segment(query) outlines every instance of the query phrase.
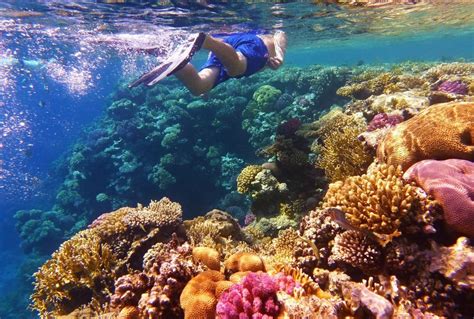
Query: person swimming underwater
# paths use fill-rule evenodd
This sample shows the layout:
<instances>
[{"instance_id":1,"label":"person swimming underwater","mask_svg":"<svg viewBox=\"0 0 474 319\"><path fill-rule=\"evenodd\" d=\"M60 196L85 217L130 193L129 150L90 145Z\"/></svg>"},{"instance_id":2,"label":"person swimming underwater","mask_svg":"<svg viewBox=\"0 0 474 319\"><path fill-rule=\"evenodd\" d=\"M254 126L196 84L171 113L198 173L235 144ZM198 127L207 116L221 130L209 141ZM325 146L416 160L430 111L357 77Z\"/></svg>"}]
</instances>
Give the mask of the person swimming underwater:
<instances>
[{"instance_id":1,"label":"person swimming underwater","mask_svg":"<svg viewBox=\"0 0 474 319\"><path fill-rule=\"evenodd\" d=\"M239 78L257 73L267 67L274 70L278 69L283 63L287 44L287 38L285 32L277 31L273 34L267 34L259 35L251 33L239 33L228 35L222 39L203 33L193 34L181 49L154 69L144 74L137 80L131 83L129 87L135 87L142 84L152 86L168 76L175 75L189 90L192 94L198 96L206 93L219 84L231 78ZM201 49L209 50L210 53L206 61L199 71L189 62L195 53Z\"/></svg>"}]
</instances>

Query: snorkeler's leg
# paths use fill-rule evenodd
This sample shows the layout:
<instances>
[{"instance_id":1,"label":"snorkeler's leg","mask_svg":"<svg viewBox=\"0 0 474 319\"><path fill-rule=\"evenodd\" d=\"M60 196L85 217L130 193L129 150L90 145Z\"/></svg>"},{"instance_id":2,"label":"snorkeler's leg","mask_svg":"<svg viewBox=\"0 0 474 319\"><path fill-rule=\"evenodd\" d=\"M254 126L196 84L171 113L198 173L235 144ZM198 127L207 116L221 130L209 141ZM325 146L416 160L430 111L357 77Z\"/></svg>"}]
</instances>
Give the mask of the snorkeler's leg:
<instances>
[{"instance_id":1,"label":"snorkeler's leg","mask_svg":"<svg viewBox=\"0 0 474 319\"><path fill-rule=\"evenodd\" d=\"M213 52L225 67L229 76L231 77L240 75L244 73L246 69L247 65L247 61L244 55L237 51L230 45L224 42L209 35L207 35L203 43L202 48Z\"/></svg>"},{"instance_id":2,"label":"snorkeler's leg","mask_svg":"<svg viewBox=\"0 0 474 319\"><path fill-rule=\"evenodd\" d=\"M219 72L219 68L206 68L197 73L197 71L192 64L188 63L187 65L175 73L174 74L188 89L193 95L198 96L204 94L208 92L212 89L217 78Z\"/></svg>"}]
</instances>

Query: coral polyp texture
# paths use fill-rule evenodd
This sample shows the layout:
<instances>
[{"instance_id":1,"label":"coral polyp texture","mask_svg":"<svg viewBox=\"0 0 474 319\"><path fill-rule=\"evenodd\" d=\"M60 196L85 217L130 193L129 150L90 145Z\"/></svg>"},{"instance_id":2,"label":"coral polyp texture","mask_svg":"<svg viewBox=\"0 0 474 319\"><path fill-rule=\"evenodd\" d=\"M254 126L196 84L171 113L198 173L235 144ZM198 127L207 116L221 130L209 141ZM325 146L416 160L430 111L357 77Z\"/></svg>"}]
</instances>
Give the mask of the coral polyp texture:
<instances>
[{"instance_id":1,"label":"coral polyp texture","mask_svg":"<svg viewBox=\"0 0 474 319\"><path fill-rule=\"evenodd\" d=\"M401 123L392 129L381 141L377 150L377 158L381 161L390 165L400 165L404 171L415 163L425 159L435 159L440 160L454 158L469 160L474 160L474 103L469 103L453 102L434 105L429 107L405 122Z\"/></svg>"},{"instance_id":2,"label":"coral polyp texture","mask_svg":"<svg viewBox=\"0 0 474 319\"><path fill-rule=\"evenodd\" d=\"M373 169L370 173L359 176L354 176L341 181L330 184L327 194L325 196L323 205L326 207L338 207L344 212L346 217L350 224L363 230L369 231L380 234L395 235L399 232L399 228L404 219L408 218L410 214L416 213L417 209L422 210L424 207L423 199L419 194L417 187L404 182L402 178L402 171L400 167L380 165Z\"/></svg>"},{"instance_id":3,"label":"coral polyp texture","mask_svg":"<svg viewBox=\"0 0 474 319\"><path fill-rule=\"evenodd\" d=\"M445 161L425 160L417 163L410 167L404 174L404 178L410 181L415 181L442 206L444 214L444 219L448 226L452 229L470 237L474 239L474 163L466 160L450 159Z\"/></svg>"},{"instance_id":4,"label":"coral polyp texture","mask_svg":"<svg viewBox=\"0 0 474 319\"><path fill-rule=\"evenodd\" d=\"M241 172L237 178L237 191L243 194L250 192L252 183L255 179L257 174L261 171L262 171L262 167L258 165L249 165L244 168Z\"/></svg>"}]
</instances>

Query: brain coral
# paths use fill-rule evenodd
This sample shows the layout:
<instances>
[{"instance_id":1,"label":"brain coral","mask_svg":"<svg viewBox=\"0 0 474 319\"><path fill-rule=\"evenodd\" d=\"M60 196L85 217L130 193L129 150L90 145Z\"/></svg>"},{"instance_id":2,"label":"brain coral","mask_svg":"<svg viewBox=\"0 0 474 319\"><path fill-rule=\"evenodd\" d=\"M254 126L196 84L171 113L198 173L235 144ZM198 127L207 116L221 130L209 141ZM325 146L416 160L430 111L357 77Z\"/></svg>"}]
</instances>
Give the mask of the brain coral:
<instances>
[{"instance_id":1,"label":"brain coral","mask_svg":"<svg viewBox=\"0 0 474 319\"><path fill-rule=\"evenodd\" d=\"M389 235L397 233L403 219L416 209L422 208L423 202L418 193L417 188L403 181L401 168L392 166L382 165L378 165L371 173L360 176L353 176L348 178L343 182L341 181L330 184L328 192L325 196L323 206L327 208L332 207L338 207L344 212L346 217L350 224L359 228L381 234L385 234Z\"/></svg>"},{"instance_id":2,"label":"brain coral","mask_svg":"<svg viewBox=\"0 0 474 319\"><path fill-rule=\"evenodd\" d=\"M456 159L443 160L445 161L425 160L417 163L410 167L403 176L410 181L413 180L438 201L443 208L445 221L451 228L474 239L474 163L469 161Z\"/></svg>"},{"instance_id":3,"label":"brain coral","mask_svg":"<svg viewBox=\"0 0 474 319\"><path fill-rule=\"evenodd\" d=\"M426 159L435 159L440 160L452 158L456 158L474 161L474 103L470 102L453 102L434 105L429 107L412 118L396 126L382 139L377 150L377 156L379 160L390 165L401 165L403 170L407 169L416 162Z\"/></svg>"}]
</instances>

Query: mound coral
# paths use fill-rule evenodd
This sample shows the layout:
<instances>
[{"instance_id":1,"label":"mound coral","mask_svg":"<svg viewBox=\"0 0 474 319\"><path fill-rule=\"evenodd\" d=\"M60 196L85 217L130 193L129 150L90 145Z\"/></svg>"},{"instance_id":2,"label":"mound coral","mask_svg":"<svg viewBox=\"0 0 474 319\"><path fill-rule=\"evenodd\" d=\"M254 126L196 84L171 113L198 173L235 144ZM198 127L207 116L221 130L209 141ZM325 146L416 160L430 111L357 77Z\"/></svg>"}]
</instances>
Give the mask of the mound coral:
<instances>
[{"instance_id":1,"label":"mound coral","mask_svg":"<svg viewBox=\"0 0 474 319\"><path fill-rule=\"evenodd\" d=\"M209 270L201 273L194 277L187 283L180 296L180 306L184 309L185 319L191 319L195 318L206 319L215 319L216 315L217 296L216 295L217 283L224 280L224 275L217 271Z\"/></svg>"},{"instance_id":2,"label":"mound coral","mask_svg":"<svg viewBox=\"0 0 474 319\"><path fill-rule=\"evenodd\" d=\"M195 247L192 252L193 255L193 259L197 262L201 262L210 269L213 270L219 271L220 269L220 257L218 251L214 249L207 247Z\"/></svg>"},{"instance_id":3,"label":"mound coral","mask_svg":"<svg viewBox=\"0 0 474 319\"><path fill-rule=\"evenodd\" d=\"M253 318L276 318L279 313L281 306L277 299L278 285L274 278L265 273L257 273L251 272L238 284L232 286L222 294L216 307L217 318L226 319Z\"/></svg>"},{"instance_id":4,"label":"mound coral","mask_svg":"<svg viewBox=\"0 0 474 319\"><path fill-rule=\"evenodd\" d=\"M361 232L350 230L336 236L334 240L334 245L332 249L332 254L330 259L337 262L343 262L369 273L374 271L381 266L382 256L382 249L378 243Z\"/></svg>"},{"instance_id":5,"label":"mound coral","mask_svg":"<svg viewBox=\"0 0 474 319\"><path fill-rule=\"evenodd\" d=\"M324 199L323 207L338 207L344 212L347 219L350 224L363 230L370 231L379 234L396 235L403 220L413 213L424 208L424 199L420 197L417 187L408 184L403 181L401 168L392 166L380 165L375 167L371 173L347 178L344 182L340 181L329 185L329 189Z\"/></svg>"},{"instance_id":6,"label":"mound coral","mask_svg":"<svg viewBox=\"0 0 474 319\"><path fill-rule=\"evenodd\" d=\"M377 150L377 156L380 162L384 162L390 165L401 165L403 170L405 170L416 162L426 159L435 159L440 160L452 158L456 158L470 160L474 160L474 109L474 103L462 103L454 102L434 105L429 107L412 118L398 125L394 128L382 139Z\"/></svg>"},{"instance_id":7,"label":"mound coral","mask_svg":"<svg viewBox=\"0 0 474 319\"><path fill-rule=\"evenodd\" d=\"M224 266L227 271L231 273L238 272L252 271L253 272L261 271L265 271L265 266L263 260L257 255L253 253L243 252L238 252L229 257L224 263Z\"/></svg>"},{"instance_id":8,"label":"mound coral","mask_svg":"<svg viewBox=\"0 0 474 319\"><path fill-rule=\"evenodd\" d=\"M466 160L451 159L443 161L425 160L417 163L410 167L404 175L404 178L410 181L414 181L422 187L425 191L436 199L441 204L444 214L444 219L450 228L470 237L474 239L474 199L472 195L474 192L474 163Z\"/></svg>"}]
</instances>

